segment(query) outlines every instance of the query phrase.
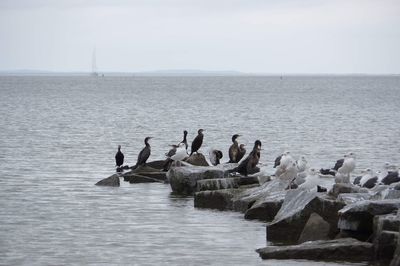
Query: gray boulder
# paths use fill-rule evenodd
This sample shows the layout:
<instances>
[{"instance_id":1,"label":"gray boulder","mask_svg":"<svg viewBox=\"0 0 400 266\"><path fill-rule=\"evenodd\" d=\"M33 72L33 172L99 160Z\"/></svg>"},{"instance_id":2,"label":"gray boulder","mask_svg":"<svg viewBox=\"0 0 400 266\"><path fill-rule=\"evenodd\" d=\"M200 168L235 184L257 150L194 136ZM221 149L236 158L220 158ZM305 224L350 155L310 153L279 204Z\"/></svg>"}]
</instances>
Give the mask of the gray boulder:
<instances>
[{"instance_id":1,"label":"gray boulder","mask_svg":"<svg viewBox=\"0 0 400 266\"><path fill-rule=\"evenodd\" d=\"M388 264L393 257L395 250L397 246L398 239L400 226L400 217L394 214L389 214L387 215L379 215L374 217L373 222L373 241L375 252L375 260L379 261L383 264Z\"/></svg>"},{"instance_id":2,"label":"gray boulder","mask_svg":"<svg viewBox=\"0 0 400 266\"><path fill-rule=\"evenodd\" d=\"M299 238L298 243L303 243L309 241L324 240L328 240L331 238L329 237L330 231L330 224L324 220L321 216L316 213L312 213L304 227L304 228Z\"/></svg>"},{"instance_id":3,"label":"gray boulder","mask_svg":"<svg viewBox=\"0 0 400 266\"><path fill-rule=\"evenodd\" d=\"M204 155L200 153L197 153L193 154L184 160L186 162L192 165L197 166L209 166L209 165Z\"/></svg>"},{"instance_id":4,"label":"gray boulder","mask_svg":"<svg viewBox=\"0 0 400 266\"><path fill-rule=\"evenodd\" d=\"M173 193L184 195L191 195L197 191L197 181L205 179L220 179L225 177L229 174L219 167L198 167L193 166L189 167L172 167L167 173L167 178L170 184Z\"/></svg>"},{"instance_id":5,"label":"gray boulder","mask_svg":"<svg viewBox=\"0 0 400 266\"><path fill-rule=\"evenodd\" d=\"M315 213L322 217L329 225L329 238L333 238L338 232L337 226L338 216L338 210L343 209L344 203L335 200L322 193L312 192L300 189L288 191L286 195L282 206L272 222L267 224L267 240L278 243L298 243L306 224L312 213Z\"/></svg>"},{"instance_id":6,"label":"gray boulder","mask_svg":"<svg viewBox=\"0 0 400 266\"><path fill-rule=\"evenodd\" d=\"M208 179L198 180L197 182L197 186L196 191L215 190L225 189L232 188L238 188L239 186L236 178L218 178L216 179Z\"/></svg>"},{"instance_id":7,"label":"gray boulder","mask_svg":"<svg viewBox=\"0 0 400 266\"><path fill-rule=\"evenodd\" d=\"M98 182L94 185L103 186L107 186L118 187L120 186L120 182L119 175L117 174L115 174Z\"/></svg>"},{"instance_id":8,"label":"gray boulder","mask_svg":"<svg viewBox=\"0 0 400 266\"><path fill-rule=\"evenodd\" d=\"M372 260L373 251L373 247L371 243L363 242L350 238L344 238L346 239L341 239L325 241L318 241L306 242L300 245L286 246L271 246L259 249L256 250L262 259L303 259L321 261L328 261L332 260L339 261L360 262Z\"/></svg>"},{"instance_id":9,"label":"gray boulder","mask_svg":"<svg viewBox=\"0 0 400 266\"><path fill-rule=\"evenodd\" d=\"M251 194L240 199L241 201L251 203L252 206L246 211L245 215L245 219L256 219L269 222L273 220L275 216L278 212L282 205L288 190L285 190L291 181L280 179L275 179L275 180L265 183L258 188L253 190Z\"/></svg>"},{"instance_id":10,"label":"gray boulder","mask_svg":"<svg viewBox=\"0 0 400 266\"><path fill-rule=\"evenodd\" d=\"M352 184L346 183L337 183L333 185L332 189L328 192L331 197L337 198L338 195L344 193L367 193L369 192L368 189L359 187Z\"/></svg>"},{"instance_id":11,"label":"gray boulder","mask_svg":"<svg viewBox=\"0 0 400 266\"><path fill-rule=\"evenodd\" d=\"M398 210L400 207L400 199L394 199L396 200L390 199L392 200L380 200L376 201L370 200L357 202L352 204L348 205L339 211L339 218L338 227L343 230L358 231L356 232L367 234L372 234L373 230L373 216L378 215L388 214Z\"/></svg>"}]
</instances>

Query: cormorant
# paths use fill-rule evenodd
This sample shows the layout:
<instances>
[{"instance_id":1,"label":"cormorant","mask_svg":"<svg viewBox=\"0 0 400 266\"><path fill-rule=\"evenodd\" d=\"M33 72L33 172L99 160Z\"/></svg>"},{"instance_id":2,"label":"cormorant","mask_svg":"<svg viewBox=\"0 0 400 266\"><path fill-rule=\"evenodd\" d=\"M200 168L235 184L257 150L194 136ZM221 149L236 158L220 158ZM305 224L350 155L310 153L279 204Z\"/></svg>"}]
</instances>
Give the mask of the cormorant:
<instances>
[{"instance_id":1,"label":"cormorant","mask_svg":"<svg viewBox=\"0 0 400 266\"><path fill-rule=\"evenodd\" d=\"M119 167L123 165L124 161L124 155L121 151L121 145L118 145L118 151L115 156L115 158L116 166Z\"/></svg>"},{"instance_id":2,"label":"cormorant","mask_svg":"<svg viewBox=\"0 0 400 266\"><path fill-rule=\"evenodd\" d=\"M147 160L149 157L151 153L151 148L149 143L147 142L153 137L146 137L144 141L145 145L145 146L141 151L138 156L138 157L136 165L131 169L136 169L137 167L141 165L145 165Z\"/></svg>"},{"instance_id":3,"label":"cormorant","mask_svg":"<svg viewBox=\"0 0 400 266\"><path fill-rule=\"evenodd\" d=\"M229 159L230 157L229 163L238 163L240 160L237 159L239 152L239 145L236 139L242 135L236 134L232 136L232 140L233 144L230 146L229 151Z\"/></svg>"},{"instance_id":4,"label":"cormorant","mask_svg":"<svg viewBox=\"0 0 400 266\"><path fill-rule=\"evenodd\" d=\"M219 164L220 164L220 159L222 159L223 155L222 151L218 150L216 150L212 149L211 151L210 149L209 156L211 164L215 166Z\"/></svg>"},{"instance_id":5,"label":"cormorant","mask_svg":"<svg viewBox=\"0 0 400 266\"><path fill-rule=\"evenodd\" d=\"M245 146L245 144L240 144L239 147L239 152L237 156L237 162L241 162L240 161L244 156L246 152L246 149L244 148Z\"/></svg>"},{"instance_id":6,"label":"cormorant","mask_svg":"<svg viewBox=\"0 0 400 266\"><path fill-rule=\"evenodd\" d=\"M187 136L188 132L185 130L182 132L184 133L183 140L179 143L184 143L185 145L185 149L187 150L188 149Z\"/></svg>"},{"instance_id":7,"label":"cormorant","mask_svg":"<svg viewBox=\"0 0 400 266\"><path fill-rule=\"evenodd\" d=\"M256 166L258 163L260 158L261 142L262 141L256 140L254 144L253 150L250 153L239 165L239 166L233 169L232 172L237 172L245 176L246 176L250 173L253 173L256 168Z\"/></svg>"},{"instance_id":8,"label":"cormorant","mask_svg":"<svg viewBox=\"0 0 400 266\"><path fill-rule=\"evenodd\" d=\"M190 157L194 152L198 153L197 152L200 148L202 144L204 135L203 134L204 129L199 129L198 132L198 134L193 141L191 147L191 152Z\"/></svg>"}]
</instances>

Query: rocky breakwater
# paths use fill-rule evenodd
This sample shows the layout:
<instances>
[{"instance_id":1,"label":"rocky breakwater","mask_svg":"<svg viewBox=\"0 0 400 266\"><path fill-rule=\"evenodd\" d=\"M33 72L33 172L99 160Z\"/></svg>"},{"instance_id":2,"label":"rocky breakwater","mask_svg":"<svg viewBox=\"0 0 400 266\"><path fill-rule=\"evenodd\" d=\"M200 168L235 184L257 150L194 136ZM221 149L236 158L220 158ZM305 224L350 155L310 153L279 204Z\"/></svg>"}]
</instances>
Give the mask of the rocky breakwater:
<instances>
[{"instance_id":1,"label":"rocky breakwater","mask_svg":"<svg viewBox=\"0 0 400 266\"><path fill-rule=\"evenodd\" d=\"M120 178L123 178L125 182L134 183L143 183L156 182L163 183L167 182L166 174L163 170L162 172L164 161L152 161L145 165L139 166L135 169L124 172L119 168L117 173L99 181L95 185L105 186L109 186L120 187ZM124 169L122 170L127 170L131 168Z\"/></svg>"},{"instance_id":2,"label":"rocky breakwater","mask_svg":"<svg viewBox=\"0 0 400 266\"><path fill-rule=\"evenodd\" d=\"M266 238L268 243L279 245L258 249L257 251L263 259L289 259L330 260L356 262L364 261L380 263L387 266L393 258L392 265L400 265L395 261L400 261L400 243L399 236L400 216L396 214L400 208L400 186L396 185L387 186L379 185L372 189L361 188L350 184L334 184L330 192L315 192L301 188L295 189L288 189L288 182L277 178L257 186L241 186L224 189L213 189L195 192L194 203L195 207L231 210L243 212L246 219L257 219L266 221Z\"/></svg>"},{"instance_id":3,"label":"rocky breakwater","mask_svg":"<svg viewBox=\"0 0 400 266\"><path fill-rule=\"evenodd\" d=\"M335 184L329 193L314 193L298 189L287 192L281 208L272 222L267 223L266 230L267 240L273 243L290 244L289 246L270 246L256 250L263 259L304 259L350 261L354 262L361 261L367 261L377 263L381 265L388 265L393 258L392 265L399 265L395 260L400 260L399 232L400 218L397 213L400 208L400 201L395 186L378 186L370 190L347 184Z\"/></svg>"}]
</instances>

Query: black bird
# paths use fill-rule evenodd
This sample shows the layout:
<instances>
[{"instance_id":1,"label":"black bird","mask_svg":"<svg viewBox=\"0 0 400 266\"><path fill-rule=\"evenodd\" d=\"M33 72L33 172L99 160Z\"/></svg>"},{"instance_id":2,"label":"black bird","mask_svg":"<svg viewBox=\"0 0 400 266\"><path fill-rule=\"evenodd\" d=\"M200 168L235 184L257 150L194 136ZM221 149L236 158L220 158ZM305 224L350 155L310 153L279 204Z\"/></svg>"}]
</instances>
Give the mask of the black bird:
<instances>
[{"instance_id":1,"label":"black bird","mask_svg":"<svg viewBox=\"0 0 400 266\"><path fill-rule=\"evenodd\" d=\"M184 143L185 145L186 151L188 149L187 136L188 132L185 130L182 132L184 133L183 140L179 143Z\"/></svg>"},{"instance_id":2,"label":"black bird","mask_svg":"<svg viewBox=\"0 0 400 266\"><path fill-rule=\"evenodd\" d=\"M229 159L230 157L229 163L236 163L240 161L237 159L239 152L239 145L237 141L235 140L242 135L236 134L232 136L232 140L233 144L230 146L229 151Z\"/></svg>"},{"instance_id":3,"label":"black bird","mask_svg":"<svg viewBox=\"0 0 400 266\"><path fill-rule=\"evenodd\" d=\"M147 160L149 157L151 153L151 148L149 143L147 142L153 137L146 137L144 141L145 145L145 146L141 151L138 156L137 162L135 166L131 169L136 169L138 166L145 165Z\"/></svg>"},{"instance_id":4,"label":"black bird","mask_svg":"<svg viewBox=\"0 0 400 266\"><path fill-rule=\"evenodd\" d=\"M202 144L204 135L203 134L204 129L199 129L198 132L198 134L193 141L191 147L191 152L190 157L194 152L198 153L197 151L199 150Z\"/></svg>"},{"instance_id":5,"label":"black bird","mask_svg":"<svg viewBox=\"0 0 400 266\"><path fill-rule=\"evenodd\" d=\"M123 165L124 161L124 155L121 151L121 145L118 145L118 151L115 156L115 158L116 166L119 167Z\"/></svg>"},{"instance_id":6,"label":"black bird","mask_svg":"<svg viewBox=\"0 0 400 266\"><path fill-rule=\"evenodd\" d=\"M232 172L237 172L245 176L247 176L250 172L250 174L255 172L257 170L256 166L258 163L260 158L261 142L262 141L256 140L254 144L253 150L250 153L239 165L239 166L232 170Z\"/></svg>"},{"instance_id":7,"label":"black bird","mask_svg":"<svg viewBox=\"0 0 400 266\"><path fill-rule=\"evenodd\" d=\"M240 161L244 156L246 152L246 148L245 150L244 146L245 148L245 144L240 144L239 148L239 152L237 156L237 162L241 162Z\"/></svg>"}]
</instances>

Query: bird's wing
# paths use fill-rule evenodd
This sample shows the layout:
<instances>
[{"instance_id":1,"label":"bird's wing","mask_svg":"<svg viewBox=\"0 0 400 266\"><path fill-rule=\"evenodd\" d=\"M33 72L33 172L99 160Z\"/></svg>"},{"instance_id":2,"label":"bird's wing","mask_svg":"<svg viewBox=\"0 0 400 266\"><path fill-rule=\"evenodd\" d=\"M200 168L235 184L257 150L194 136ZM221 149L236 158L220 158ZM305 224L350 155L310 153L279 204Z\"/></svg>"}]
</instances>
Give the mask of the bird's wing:
<instances>
[{"instance_id":1,"label":"bird's wing","mask_svg":"<svg viewBox=\"0 0 400 266\"><path fill-rule=\"evenodd\" d=\"M344 160L345 159L341 159L337 160L337 161L333 169L337 171L343 166Z\"/></svg>"}]
</instances>

